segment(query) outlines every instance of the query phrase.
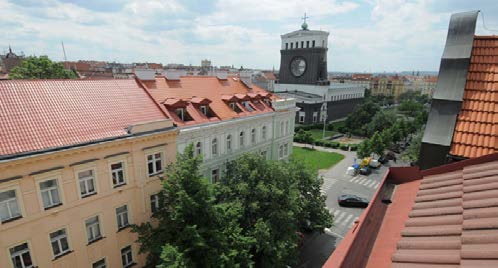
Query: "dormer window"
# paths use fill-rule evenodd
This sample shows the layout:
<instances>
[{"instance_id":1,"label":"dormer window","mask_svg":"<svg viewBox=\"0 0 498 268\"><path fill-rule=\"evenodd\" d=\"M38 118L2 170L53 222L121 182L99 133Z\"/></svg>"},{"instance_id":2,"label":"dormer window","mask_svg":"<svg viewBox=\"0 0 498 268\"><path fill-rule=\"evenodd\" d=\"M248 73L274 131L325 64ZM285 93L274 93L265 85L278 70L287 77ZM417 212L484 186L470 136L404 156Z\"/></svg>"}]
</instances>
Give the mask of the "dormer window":
<instances>
[{"instance_id":1,"label":"dormer window","mask_svg":"<svg viewBox=\"0 0 498 268\"><path fill-rule=\"evenodd\" d=\"M183 121L184 121L184 116L185 112L184 110L186 109L182 108L177 108L175 111L177 116Z\"/></svg>"},{"instance_id":2,"label":"dormer window","mask_svg":"<svg viewBox=\"0 0 498 268\"><path fill-rule=\"evenodd\" d=\"M271 107L271 103L270 100L265 98L263 101L269 106Z\"/></svg>"},{"instance_id":3,"label":"dormer window","mask_svg":"<svg viewBox=\"0 0 498 268\"><path fill-rule=\"evenodd\" d=\"M249 105L249 101L243 101L242 103L245 109L250 112L254 111L254 110L250 104Z\"/></svg>"},{"instance_id":4,"label":"dormer window","mask_svg":"<svg viewBox=\"0 0 498 268\"><path fill-rule=\"evenodd\" d=\"M242 112L242 110L237 106L236 102L230 102L229 105L232 110L238 113Z\"/></svg>"},{"instance_id":5,"label":"dormer window","mask_svg":"<svg viewBox=\"0 0 498 268\"><path fill-rule=\"evenodd\" d=\"M207 116L208 110L207 106L203 105L199 107L201 108L200 109L203 115L204 114L206 116Z\"/></svg>"}]
</instances>

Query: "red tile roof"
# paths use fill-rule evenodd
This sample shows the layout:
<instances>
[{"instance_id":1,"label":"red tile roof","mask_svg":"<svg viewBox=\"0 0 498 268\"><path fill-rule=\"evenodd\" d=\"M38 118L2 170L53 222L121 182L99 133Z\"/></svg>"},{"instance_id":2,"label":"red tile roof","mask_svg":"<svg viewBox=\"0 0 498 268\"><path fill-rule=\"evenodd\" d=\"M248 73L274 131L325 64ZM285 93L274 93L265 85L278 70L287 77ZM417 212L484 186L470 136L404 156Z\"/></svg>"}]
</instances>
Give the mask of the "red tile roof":
<instances>
[{"instance_id":1,"label":"red tile roof","mask_svg":"<svg viewBox=\"0 0 498 268\"><path fill-rule=\"evenodd\" d=\"M78 144L102 139L127 135L126 127L137 123L158 120L167 118L158 106L134 80L8 80L0 82L0 156L4 156Z\"/></svg>"},{"instance_id":2,"label":"red tile roof","mask_svg":"<svg viewBox=\"0 0 498 268\"><path fill-rule=\"evenodd\" d=\"M457 119L452 144L450 150L451 155L471 158L493 153L498 151L498 46L498 36L475 36L474 40L470 66L467 76L467 81L465 87L461 112Z\"/></svg>"},{"instance_id":3,"label":"red tile roof","mask_svg":"<svg viewBox=\"0 0 498 268\"><path fill-rule=\"evenodd\" d=\"M249 88L237 78L231 77L221 80L214 76L181 76L179 80L169 80L162 76L157 76L155 81L141 81L149 93L158 103L162 103L167 99L171 98L187 102L186 110L192 119L189 121L183 121L176 115L174 110L166 108L165 111L177 126L192 125L241 117L264 113L273 112L273 109L263 102L255 101L261 98L272 98L271 94L263 89L256 86ZM201 113L198 106L200 99L212 101L209 104L205 101L202 102L203 105L207 104L213 113L213 117L208 117ZM238 113L230 109L229 102L237 102L236 106L242 111ZM245 109L241 102L246 100L251 102L252 111ZM168 101L169 104L174 101Z\"/></svg>"},{"instance_id":4,"label":"red tile roof","mask_svg":"<svg viewBox=\"0 0 498 268\"><path fill-rule=\"evenodd\" d=\"M360 217L358 223L354 225L323 267L367 267L378 268L382 267L409 268L498 267L498 153L497 153L421 171L414 167L390 168L388 176L377 191L369 206ZM388 185L396 184L391 199ZM390 200L389 204L380 201L386 198Z\"/></svg>"},{"instance_id":5,"label":"red tile roof","mask_svg":"<svg viewBox=\"0 0 498 268\"><path fill-rule=\"evenodd\" d=\"M457 267L498 267L498 161L469 166L457 171L429 176L423 178L413 206L401 234L401 238L397 243L397 250L392 256L393 267L434 267L438 265L453 265Z\"/></svg>"}]
</instances>

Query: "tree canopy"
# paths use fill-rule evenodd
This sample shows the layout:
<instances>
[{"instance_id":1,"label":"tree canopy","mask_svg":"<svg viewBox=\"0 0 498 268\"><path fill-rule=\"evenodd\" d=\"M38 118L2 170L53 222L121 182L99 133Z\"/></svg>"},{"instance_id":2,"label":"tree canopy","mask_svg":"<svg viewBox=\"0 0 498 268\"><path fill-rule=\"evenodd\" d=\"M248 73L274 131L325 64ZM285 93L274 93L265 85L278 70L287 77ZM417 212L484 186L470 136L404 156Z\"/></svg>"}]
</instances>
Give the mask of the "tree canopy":
<instances>
[{"instance_id":1,"label":"tree canopy","mask_svg":"<svg viewBox=\"0 0 498 268\"><path fill-rule=\"evenodd\" d=\"M20 65L13 68L9 76L12 79L65 79L76 78L76 74L71 70L66 70L61 63L53 62L46 56L42 56L38 57L31 56L22 61Z\"/></svg>"},{"instance_id":2,"label":"tree canopy","mask_svg":"<svg viewBox=\"0 0 498 268\"><path fill-rule=\"evenodd\" d=\"M367 132L367 125L372 119L380 110L380 106L377 104L367 99L365 102L357 106L351 114L349 114L345 122L346 128L350 134L354 134L362 136L366 136Z\"/></svg>"},{"instance_id":3,"label":"tree canopy","mask_svg":"<svg viewBox=\"0 0 498 268\"><path fill-rule=\"evenodd\" d=\"M156 224L146 223L134 227L134 231L138 232L141 251L148 253L148 267L282 267L296 263L298 246L300 237L298 232L307 231L321 231L332 224L332 217L325 207L325 198L320 191L322 178L318 176L317 171L309 168L301 160L283 161L266 160L257 154L247 154L227 164L227 171L217 184L211 184L199 174L200 157L194 157L192 147L190 145L184 153L177 156L177 162L167 167L160 197L160 209L152 216L157 220Z\"/></svg>"},{"instance_id":4,"label":"tree canopy","mask_svg":"<svg viewBox=\"0 0 498 268\"><path fill-rule=\"evenodd\" d=\"M158 224L145 223L134 227L134 231L139 233L139 241L141 245L141 252L148 252L147 267L155 267L159 265L166 267L172 266L181 267L226 267L249 266L252 262L249 251L253 243L252 238L242 235L242 230L238 225L238 218L240 217L242 208L230 203L216 203L213 185L200 175L199 168L202 161L201 156L194 156L192 146L188 146L184 154L178 154L176 163L168 166L165 172L166 178L163 182L163 189L160 195L160 203L159 210L152 216L158 220Z\"/></svg>"}]
</instances>

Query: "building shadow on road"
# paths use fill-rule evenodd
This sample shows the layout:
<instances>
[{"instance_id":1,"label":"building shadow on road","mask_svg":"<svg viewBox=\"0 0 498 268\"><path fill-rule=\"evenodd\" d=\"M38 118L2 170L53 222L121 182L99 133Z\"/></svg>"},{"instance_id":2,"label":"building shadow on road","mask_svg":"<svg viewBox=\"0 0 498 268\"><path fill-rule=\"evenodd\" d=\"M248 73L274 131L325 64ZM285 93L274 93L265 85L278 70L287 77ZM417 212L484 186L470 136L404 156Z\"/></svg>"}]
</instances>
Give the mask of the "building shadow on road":
<instances>
[{"instance_id":1,"label":"building shadow on road","mask_svg":"<svg viewBox=\"0 0 498 268\"><path fill-rule=\"evenodd\" d=\"M304 242L300 250L300 263L294 267L299 268L321 268L336 247L337 237L326 233L312 232L314 233L305 234Z\"/></svg>"}]
</instances>

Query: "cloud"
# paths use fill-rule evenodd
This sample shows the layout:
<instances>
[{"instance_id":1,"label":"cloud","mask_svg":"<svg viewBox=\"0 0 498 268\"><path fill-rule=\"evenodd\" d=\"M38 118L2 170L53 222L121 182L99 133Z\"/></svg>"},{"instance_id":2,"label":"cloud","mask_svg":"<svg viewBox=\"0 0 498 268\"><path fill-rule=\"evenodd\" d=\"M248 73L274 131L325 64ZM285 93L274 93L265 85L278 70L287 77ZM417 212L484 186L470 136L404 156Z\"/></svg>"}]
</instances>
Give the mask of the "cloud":
<instances>
[{"instance_id":1,"label":"cloud","mask_svg":"<svg viewBox=\"0 0 498 268\"><path fill-rule=\"evenodd\" d=\"M289 0L271 1L231 0L206 1L194 0L134 0L130 1L112 0L105 5L96 0L76 0L68 1L46 0L20 0L11 2L0 0L0 23L3 27L3 37L0 41L0 51L11 44L15 50L21 50L28 54L47 55L55 60L62 60L60 41L64 41L69 60L88 59L128 62L172 62L199 65L201 59L208 58L218 65L232 65L257 68L279 67L280 34L298 29L304 12L310 16L310 28L330 31L329 50L329 71L437 70L446 36L450 14L462 7L469 8L469 2L459 0L458 5L454 2L430 0L362 0L350 1L328 0ZM486 13L486 24L493 26L497 21L491 14L498 12L497 8L486 8L485 0L477 0Z\"/></svg>"}]
</instances>

